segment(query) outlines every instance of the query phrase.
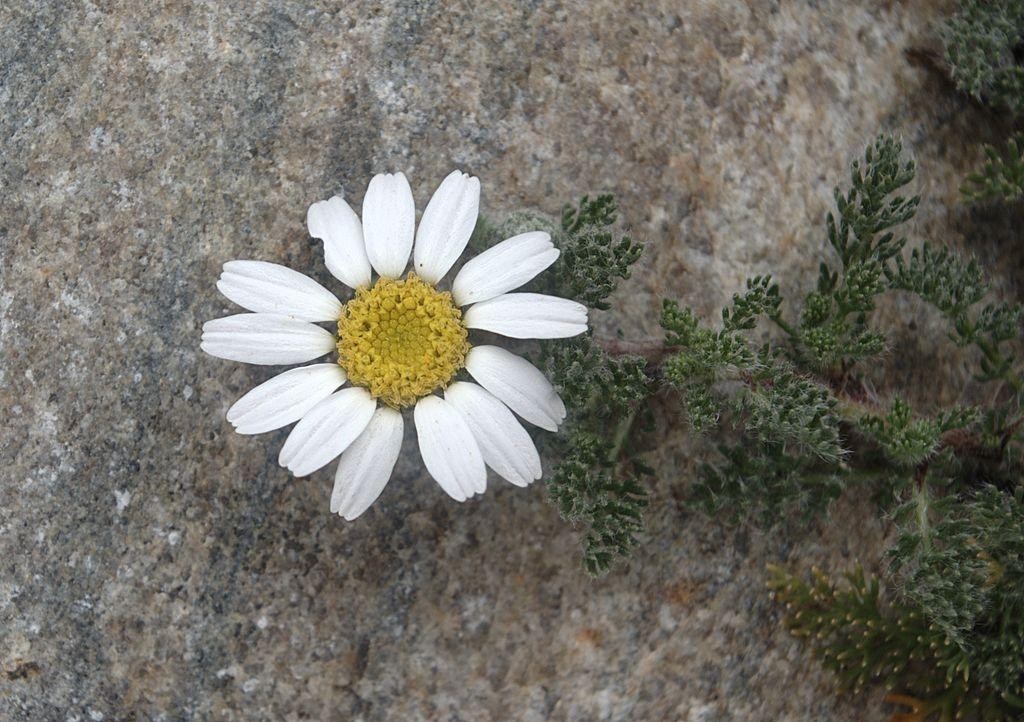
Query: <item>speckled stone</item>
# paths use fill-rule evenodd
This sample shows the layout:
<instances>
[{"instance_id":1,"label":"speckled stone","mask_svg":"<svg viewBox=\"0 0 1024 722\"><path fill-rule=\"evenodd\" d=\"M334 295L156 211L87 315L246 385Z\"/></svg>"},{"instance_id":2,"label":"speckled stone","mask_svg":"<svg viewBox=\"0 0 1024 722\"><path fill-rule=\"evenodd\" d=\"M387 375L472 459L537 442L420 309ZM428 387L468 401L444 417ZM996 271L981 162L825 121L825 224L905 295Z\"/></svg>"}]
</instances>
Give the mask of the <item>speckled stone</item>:
<instances>
[{"instance_id":1,"label":"speckled stone","mask_svg":"<svg viewBox=\"0 0 1024 722\"><path fill-rule=\"evenodd\" d=\"M597 582L581 573L575 536L545 500L542 484L524 491L496 481L485 496L458 506L424 474L407 433L405 454L381 500L355 523L329 515L330 470L294 480L274 462L286 432L240 437L223 418L228 405L273 370L211 359L198 351L200 324L232 310L213 285L223 262L240 257L277 261L331 282L303 220L309 203L343 191L358 204L371 173L392 168L409 174L419 205L453 165L480 176L491 211L530 207L549 212L587 190L615 192L633 233L649 242L644 260L597 327L635 338L654 334L660 297L678 296L711 317L748 274L772 271L787 290L807 287L826 252L823 218L846 164L880 128L900 133L920 161L922 207L909 235L969 244L991 268L1002 259L1006 288L1014 288L1021 258L1000 255L998 224L956 204L959 180L1001 130L927 68L907 61L907 47L936 47L935 26L949 2L810 1L580 2L173 2L15 0L0 4L0 687L0 718L7 720L684 720L879 720L885 716L879 689L858 700L833 696L833 683L783 630L764 589L766 562L845 567L860 557L872 566L888 529L867 501L846 498L828 523L772 534L723 526L685 509L686 488L698 458L667 407L648 456L657 473L646 532L633 560ZM946 399L966 394L967 357L904 332L908 322L939 335L941 323L920 305L896 297L878 313L894 330L889 364L874 373L879 386L926 381Z\"/></svg>"}]
</instances>

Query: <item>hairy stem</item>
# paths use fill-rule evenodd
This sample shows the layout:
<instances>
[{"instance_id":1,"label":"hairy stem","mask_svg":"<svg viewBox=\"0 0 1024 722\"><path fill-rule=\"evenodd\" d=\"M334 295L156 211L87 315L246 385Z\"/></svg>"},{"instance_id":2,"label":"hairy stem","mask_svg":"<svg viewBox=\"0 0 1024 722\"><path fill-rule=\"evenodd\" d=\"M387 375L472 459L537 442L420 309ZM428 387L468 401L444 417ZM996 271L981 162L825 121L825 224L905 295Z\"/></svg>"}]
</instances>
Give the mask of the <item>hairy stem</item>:
<instances>
[{"instance_id":1,"label":"hairy stem","mask_svg":"<svg viewBox=\"0 0 1024 722\"><path fill-rule=\"evenodd\" d=\"M922 482L918 487L915 493L915 515L921 539L926 551L930 548L931 543L930 534L930 529L929 510L930 506L927 488Z\"/></svg>"},{"instance_id":2,"label":"hairy stem","mask_svg":"<svg viewBox=\"0 0 1024 722\"><path fill-rule=\"evenodd\" d=\"M631 409L627 415L619 422L614 435L611 448L609 451L608 460L609 464L614 464L617 460L621 452L623 446L628 437L636 417L636 409Z\"/></svg>"},{"instance_id":3,"label":"hairy stem","mask_svg":"<svg viewBox=\"0 0 1024 722\"><path fill-rule=\"evenodd\" d=\"M780 316L770 316L769 318L777 325L792 339L796 340L799 336L799 334L795 328Z\"/></svg>"},{"instance_id":4,"label":"hairy stem","mask_svg":"<svg viewBox=\"0 0 1024 722\"><path fill-rule=\"evenodd\" d=\"M654 364L660 363L666 357L677 351L678 347L665 345L662 339L654 338L632 341L595 337L593 342L608 354L614 356L638 356L646 359L649 363Z\"/></svg>"}]
</instances>

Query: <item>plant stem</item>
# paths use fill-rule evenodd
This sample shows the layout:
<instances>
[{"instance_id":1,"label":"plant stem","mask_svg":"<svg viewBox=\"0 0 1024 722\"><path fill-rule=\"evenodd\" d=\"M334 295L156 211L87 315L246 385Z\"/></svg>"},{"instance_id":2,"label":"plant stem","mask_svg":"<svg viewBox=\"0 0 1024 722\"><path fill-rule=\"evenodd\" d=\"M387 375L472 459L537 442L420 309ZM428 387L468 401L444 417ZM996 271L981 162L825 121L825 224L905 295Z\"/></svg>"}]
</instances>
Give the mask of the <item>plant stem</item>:
<instances>
[{"instance_id":1,"label":"plant stem","mask_svg":"<svg viewBox=\"0 0 1024 722\"><path fill-rule=\"evenodd\" d=\"M654 364L659 363L664 357L673 353L679 349L674 346L666 346L662 340L654 338L637 341L632 341L594 337L594 343L607 353L613 356L640 356Z\"/></svg>"},{"instance_id":2,"label":"plant stem","mask_svg":"<svg viewBox=\"0 0 1024 722\"><path fill-rule=\"evenodd\" d=\"M919 531L925 550L929 549L931 541L930 539L929 502L927 488L925 484L921 483L915 492L916 518Z\"/></svg>"},{"instance_id":3,"label":"plant stem","mask_svg":"<svg viewBox=\"0 0 1024 722\"><path fill-rule=\"evenodd\" d=\"M794 340L798 339L799 334L795 328L787 322L780 316L770 316L769 318Z\"/></svg>"},{"instance_id":4,"label":"plant stem","mask_svg":"<svg viewBox=\"0 0 1024 722\"><path fill-rule=\"evenodd\" d=\"M621 452L623 446L628 436L636 417L636 410L632 408L624 418L619 422L614 435L611 448L607 459L609 464L614 464L617 460Z\"/></svg>"}]
</instances>

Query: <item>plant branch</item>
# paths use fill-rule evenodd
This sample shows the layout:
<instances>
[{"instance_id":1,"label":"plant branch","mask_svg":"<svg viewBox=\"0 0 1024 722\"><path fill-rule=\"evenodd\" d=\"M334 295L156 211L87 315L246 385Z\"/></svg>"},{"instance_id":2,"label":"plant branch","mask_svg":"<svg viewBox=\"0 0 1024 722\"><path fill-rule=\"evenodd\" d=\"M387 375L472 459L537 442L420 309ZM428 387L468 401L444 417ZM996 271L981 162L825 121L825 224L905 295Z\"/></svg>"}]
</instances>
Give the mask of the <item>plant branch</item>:
<instances>
[{"instance_id":1,"label":"plant branch","mask_svg":"<svg viewBox=\"0 0 1024 722\"><path fill-rule=\"evenodd\" d=\"M979 338L975 338L975 345L980 349L987 360L996 368L1000 369L1000 375L1013 389L1015 393L1019 395L1024 389L1024 381L1011 368L1005 357L1001 354L996 346L985 339Z\"/></svg>"},{"instance_id":2,"label":"plant branch","mask_svg":"<svg viewBox=\"0 0 1024 722\"><path fill-rule=\"evenodd\" d=\"M629 341L621 339L613 339L594 336L593 342L611 356L638 356L644 358L651 364L658 364L668 356L678 351L679 347L665 345L662 339L652 338L635 341Z\"/></svg>"},{"instance_id":3,"label":"plant branch","mask_svg":"<svg viewBox=\"0 0 1024 722\"><path fill-rule=\"evenodd\" d=\"M635 407L619 422L614 435L608 457L608 462L613 465L617 460L628 437L631 430L637 414Z\"/></svg>"},{"instance_id":4,"label":"plant branch","mask_svg":"<svg viewBox=\"0 0 1024 722\"><path fill-rule=\"evenodd\" d=\"M799 333L793 326L784 320L781 316L776 315L768 317L782 329L791 339L795 340L799 338Z\"/></svg>"}]
</instances>

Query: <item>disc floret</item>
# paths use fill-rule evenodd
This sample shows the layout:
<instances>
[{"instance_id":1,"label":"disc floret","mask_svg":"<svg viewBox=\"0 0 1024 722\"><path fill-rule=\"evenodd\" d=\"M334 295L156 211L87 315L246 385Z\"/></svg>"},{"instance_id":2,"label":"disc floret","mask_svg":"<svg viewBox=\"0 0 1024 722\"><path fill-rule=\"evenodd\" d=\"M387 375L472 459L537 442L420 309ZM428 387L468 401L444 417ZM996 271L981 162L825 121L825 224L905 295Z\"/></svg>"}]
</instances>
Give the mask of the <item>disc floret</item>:
<instances>
[{"instance_id":1,"label":"disc floret","mask_svg":"<svg viewBox=\"0 0 1024 722\"><path fill-rule=\"evenodd\" d=\"M463 366L469 349L467 329L462 321L462 314L449 292L438 290L413 274L404 279L381 278L373 287L357 289L355 296L345 305L338 323L338 363L346 372L351 383L367 388L371 395L390 406L398 408L410 405L440 387L446 386Z\"/></svg>"}]
</instances>

